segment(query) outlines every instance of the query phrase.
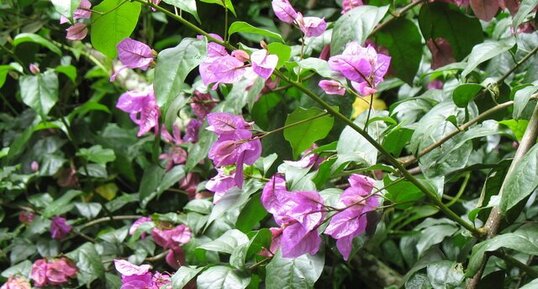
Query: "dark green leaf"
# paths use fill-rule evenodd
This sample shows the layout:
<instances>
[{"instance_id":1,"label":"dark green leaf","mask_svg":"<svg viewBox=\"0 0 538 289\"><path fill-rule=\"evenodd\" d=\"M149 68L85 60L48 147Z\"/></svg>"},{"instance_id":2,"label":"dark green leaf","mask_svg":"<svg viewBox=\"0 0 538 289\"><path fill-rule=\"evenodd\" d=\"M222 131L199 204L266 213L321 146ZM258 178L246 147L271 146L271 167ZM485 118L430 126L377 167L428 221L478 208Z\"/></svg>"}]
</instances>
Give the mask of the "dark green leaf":
<instances>
[{"instance_id":1,"label":"dark green leaf","mask_svg":"<svg viewBox=\"0 0 538 289\"><path fill-rule=\"evenodd\" d=\"M223 7L224 7L230 11L236 16L237 16L233 5L231 0L199 0L202 2L208 3L217 4Z\"/></svg>"},{"instance_id":2,"label":"dark green leaf","mask_svg":"<svg viewBox=\"0 0 538 289\"><path fill-rule=\"evenodd\" d=\"M268 265L266 267L266 278L265 283L267 289L304 289L313 288L314 284L318 279L323 271L324 263L324 256L317 255L313 256L308 254L303 255L297 258L284 258L279 250Z\"/></svg>"},{"instance_id":3,"label":"dark green leaf","mask_svg":"<svg viewBox=\"0 0 538 289\"><path fill-rule=\"evenodd\" d=\"M479 65L484 62L512 48L515 44L515 38L510 37L505 39L497 41L487 41L481 44L477 45L473 47L468 59L467 65L461 74L464 78Z\"/></svg>"},{"instance_id":4,"label":"dark green leaf","mask_svg":"<svg viewBox=\"0 0 538 289\"><path fill-rule=\"evenodd\" d=\"M523 112L530 100L533 94L535 94L538 90L538 85L532 85L523 88L516 91L514 95L514 101L513 118L516 119L520 118Z\"/></svg>"},{"instance_id":5,"label":"dark green leaf","mask_svg":"<svg viewBox=\"0 0 538 289\"><path fill-rule=\"evenodd\" d=\"M93 8L94 11L91 18L91 42L94 48L113 59L117 54L117 44L126 38L130 36L136 27L141 9L141 4L137 2L118 0L105 0Z\"/></svg>"},{"instance_id":6,"label":"dark green leaf","mask_svg":"<svg viewBox=\"0 0 538 289\"><path fill-rule=\"evenodd\" d=\"M172 288L175 289L183 289L189 282L191 280L199 274L204 268L204 267L181 266L177 271L172 277Z\"/></svg>"},{"instance_id":7,"label":"dark green leaf","mask_svg":"<svg viewBox=\"0 0 538 289\"><path fill-rule=\"evenodd\" d=\"M55 72L49 70L44 73L36 75L26 75L21 77L19 81L21 92L21 97L24 103L29 106L40 115L43 120L45 120L47 115L58 100L58 78Z\"/></svg>"},{"instance_id":8,"label":"dark green leaf","mask_svg":"<svg viewBox=\"0 0 538 289\"><path fill-rule=\"evenodd\" d=\"M284 40L280 34L264 29L253 26L250 24L246 22L242 21L236 21L231 24L228 30L228 35L231 35L230 36L235 33L240 33L255 34L267 37L268 38L275 39L281 42L284 42Z\"/></svg>"},{"instance_id":9,"label":"dark green leaf","mask_svg":"<svg viewBox=\"0 0 538 289\"><path fill-rule=\"evenodd\" d=\"M455 104L459 107L463 108L467 107L468 103L472 101L480 91L485 88L482 85L478 84L469 83L467 84L463 84L457 87L453 92L452 98Z\"/></svg>"},{"instance_id":10,"label":"dark green leaf","mask_svg":"<svg viewBox=\"0 0 538 289\"><path fill-rule=\"evenodd\" d=\"M388 11L389 6L378 7L365 5L354 8L343 15L335 22L332 35L331 46L331 55L341 54L348 42L356 41L362 44L368 37L374 28L381 20Z\"/></svg>"},{"instance_id":11,"label":"dark green leaf","mask_svg":"<svg viewBox=\"0 0 538 289\"><path fill-rule=\"evenodd\" d=\"M12 45L15 47L22 43L35 43L40 45L48 49L54 53L60 56L62 56L62 52L55 44L39 35L30 33L22 33L17 35L13 41Z\"/></svg>"},{"instance_id":12,"label":"dark green leaf","mask_svg":"<svg viewBox=\"0 0 538 289\"><path fill-rule=\"evenodd\" d=\"M250 282L250 276L245 276L242 274L229 267L219 265L211 267L203 272L197 279L197 288L200 289L243 289L247 287Z\"/></svg>"},{"instance_id":13,"label":"dark green leaf","mask_svg":"<svg viewBox=\"0 0 538 289\"><path fill-rule=\"evenodd\" d=\"M66 255L75 262L78 270L77 275L78 282L81 284L85 284L89 287L90 283L95 280L104 278L105 271L102 260L100 254L96 250L95 245L90 243L86 243L79 247L75 250Z\"/></svg>"},{"instance_id":14,"label":"dark green leaf","mask_svg":"<svg viewBox=\"0 0 538 289\"><path fill-rule=\"evenodd\" d=\"M95 145L89 148L81 148L78 153L77 151L77 156L83 157L85 159L90 162L92 162L100 164L106 164L106 163L114 161L116 157L114 151L111 149L105 149L100 145Z\"/></svg>"},{"instance_id":15,"label":"dark green leaf","mask_svg":"<svg viewBox=\"0 0 538 289\"><path fill-rule=\"evenodd\" d=\"M70 190L65 193L59 198L50 204L46 206L42 214L43 218L51 218L51 217L63 214L69 211L73 206L71 200L78 196L82 194L82 191L74 190Z\"/></svg>"},{"instance_id":16,"label":"dark green leaf","mask_svg":"<svg viewBox=\"0 0 538 289\"><path fill-rule=\"evenodd\" d=\"M243 209L241 210L240 214L236 223L236 228L241 231L245 233L249 232L257 224L267 215L267 213L262 205L259 197L256 195L250 199Z\"/></svg>"},{"instance_id":17,"label":"dark green leaf","mask_svg":"<svg viewBox=\"0 0 538 289\"><path fill-rule=\"evenodd\" d=\"M413 21L403 18L393 22L375 34L376 44L377 44L388 49L391 60L391 70L394 75L411 85L419 67L422 56L422 54L418 52L422 50L422 38L418 28L413 22Z\"/></svg>"},{"instance_id":18,"label":"dark green leaf","mask_svg":"<svg viewBox=\"0 0 538 289\"><path fill-rule=\"evenodd\" d=\"M294 153L294 157L298 157L300 153L311 147L315 141L325 138L331 130L334 121L332 117L325 115L325 112L317 108L303 109L305 108L298 108L288 116L285 123L284 136L287 141L289 141ZM319 115L321 117L314 118ZM300 123L296 125L291 124Z\"/></svg>"},{"instance_id":19,"label":"dark green leaf","mask_svg":"<svg viewBox=\"0 0 538 289\"><path fill-rule=\"evenodd\" d=\"M174 6L194 16L196 20L200 23L201 22L197 12L196 0L163 0L163 2Z\"/></svg>"}]
</instances>

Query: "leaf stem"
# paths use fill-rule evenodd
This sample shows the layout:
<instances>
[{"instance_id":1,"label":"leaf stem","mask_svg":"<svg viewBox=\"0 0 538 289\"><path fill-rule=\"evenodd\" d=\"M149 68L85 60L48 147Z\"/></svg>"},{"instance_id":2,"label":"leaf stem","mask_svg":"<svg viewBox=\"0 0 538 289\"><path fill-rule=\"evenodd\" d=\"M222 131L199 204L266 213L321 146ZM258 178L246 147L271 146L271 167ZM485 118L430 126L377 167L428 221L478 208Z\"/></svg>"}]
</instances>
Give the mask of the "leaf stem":
<instances>
[{"instance_id":1,"label":"leaf stem","mask_svg":"<svg viewBox=\"0 0 538 289\"><path fill-rule=\"evenodd\" d=\"M393 13L392 14L392 18L390 18L384 22L379 24L374 28L370 34L371 35L372 35L381 30L390 24L404 15L416 6L420 5L422 3L426 1L424 0L418 0L413 2L412 2L406 6L403 7L399 10Z\"/></svg>"},{"instance_id":2,"label":"leaf stem","mask_svg":"<svg viewBox=\"0 0 538 289\"><path fill-rule=\"evenodd\" d=\"M497 85L499 85L503 83L506 78L510 75L525 62L537 52L538 52L538 46L537 46L526 55L518 62L506 73L497 81Z\"/></svg>"},{"instance_id":3,"label":"leaf stem","mask_svg":"<svg viewBox=\"0 0 538 289\"><path fill-rule=\"evenodd\" d=\"M321 117L325 116L329 114L330 113L326 111L322 113L312 117L302 120L289 124L273 130L266 132L261 135L254 138L252 139L260 139L269 135L273 134L273 133L281 131L294 126L309 122Z\"/></svg>"}]
</instances>

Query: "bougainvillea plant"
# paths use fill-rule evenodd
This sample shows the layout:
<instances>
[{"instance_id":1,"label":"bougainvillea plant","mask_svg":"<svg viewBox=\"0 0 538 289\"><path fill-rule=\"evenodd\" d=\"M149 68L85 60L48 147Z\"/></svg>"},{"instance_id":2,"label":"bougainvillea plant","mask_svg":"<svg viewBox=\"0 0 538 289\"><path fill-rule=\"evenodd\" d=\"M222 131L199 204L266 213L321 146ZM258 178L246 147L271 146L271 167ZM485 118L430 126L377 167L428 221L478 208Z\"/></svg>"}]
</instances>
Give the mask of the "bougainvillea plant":
<instances>
[{"instance_id":1,"label":"bougainvillea plant","mask_svg":"<svg viewBox=\"0 0 538 289\"><path fill-rule=\"evenodd\" d=\"M0 279L1 289L28 288L216 289L401 288L538 288L538 214L536 197L538 185L538 64L537 0L338 0L334 1L278 0L251 1L225 0L5 0L0 5Z\"/></svg>"}]
</instances>

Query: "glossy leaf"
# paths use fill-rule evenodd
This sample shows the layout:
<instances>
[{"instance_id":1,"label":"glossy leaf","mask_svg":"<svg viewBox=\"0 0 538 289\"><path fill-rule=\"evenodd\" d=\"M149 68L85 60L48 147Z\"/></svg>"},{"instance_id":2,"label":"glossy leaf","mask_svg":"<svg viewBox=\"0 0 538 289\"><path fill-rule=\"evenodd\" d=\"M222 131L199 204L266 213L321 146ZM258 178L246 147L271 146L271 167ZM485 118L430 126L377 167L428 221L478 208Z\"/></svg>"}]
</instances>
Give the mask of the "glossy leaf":
<instances>
[{"instance_id":1,"label":"glossy leaf","mask_svg":"<svg viewBox=\"0 0 538 289\"><path fill-rule=\"evenodd\" d=\"M202 2L208 3L217 4L227 9L231 12L236 16L237 16L235 10L235 9L231 0L199 0Z\"/></svg>"},{"instance_id":2,"label":"glossy leaf","mask_svg":"<svg viewBox=\"0 0 538 289\"><path fill-rule=\"evenodd\" d=\"M283 258L279 250L266 267L266 276L265 283L267 289L303 289L312 288L317 280L320 276L324 266L324 257L316 255L312 256L308 254L303 255L297 258Z\"/></svg>"},{"instance_id":3,"label":"glossy leaf","mask_svg":"<svg viewBox=\"0 0 538 289\"><path fill-rule=\"evenodd\" d=\"M247 287L250 282L250 276L245 276L245 274L241 274L233 269L226 266L219 265L217 266L213 266L201 273L197 279L197 288L202 289L213 289L217 288L222 289L243 289Z\"/></svg>"},{"instance_id":4,"label":"glossy leaf","mask_svg":"<svg viewBox=\"0 0 538 289\"><path fill-rule=\"evenodd\" d=\"M306 109L302 108L298 108L288 116L285 123L284 136L287 141L290 142L295 157L307 149L316 141L325 138L330 131L333 125L333 118L327 115L322 116L314 119L312 118L325 114L322 110L315 108ZM296 125L292 124L299 123Z\"/></svg>"},{"instance_id":5,"label":"glossy leaf","mask_svg":"<svg viewBox=\"0 0 538 289\"><path fill-rule=\"evenodd\" d=\"M176 7L194 16L196 20L200 23L201 22L197 12L196 0L164 0L162 1L166 3Z\"/></svg>"},{"instance_id":6,"label":"glossy leaf","mask_svg":"<svg viewBox=\"0 0 538 289\"><path fill-rule=\"evenodd\" d=\"M236 33L240 33L255 34L280 41L280 42L284 42L284 40L280 34L264 29L256 27L246 22L242 21L236 21L231 24L228 30L228 35L232 35Z\"/></svg>"},{"instance_id":7,"label":"glossy leaf","mask_svg":"<svg viewBox=\"0 0 538 289\"><path fill-rule=\"evenodd\" d=\"M53 52L59 56L63 55L62 54L62 51L53 43L49 40L41 36L41 35L29 33L21 33L16 36L13 40L13 46L16 47L21 44L24 43L33 43L38 44L48 49L52 52Z\"/></svg>"},{"instance_id":8,"label":"glossy leaf","mask_svg":"<svg viewBox=\"0 0 538 289\"><path fill-rule=\"evenodd\" d=\"M498 41L487 41L474 47L469 55L467 65L463 71L462 74L463 77L468 76L467 75L482 63L512 48L515 44L515 39L511 37L506 39Z\"/></svg>"},{"instance_id":9,"label":"glossy leaf","mask_svg":"<svg viewBox=\"0 0 538 289\"><path fill-rule=\"evenodd\" d=\"M205 268L201 267L181 266L177 271L172 277L172 287L175 289L182 289Z\"/></svg>"},{"instance_id":10,"label":"glossy leaf","mask_svg":"<svg viewBox=\"0 0 538 289\"><path fill-rule=\"evenodd\" d=\"M21 77L19 81L21 92L21 97L24 103L29 106L40 115L43 120L45 120L50 111L58 100L58 85L58 76L52 71L46 71L45 73L34 75L26 75Z\"/></svg>"},{"instance_id":11,"label":"glossy leaf","mask_svg":"<svg viewBox=\"0 0 538 289\"><path fill-rule=\"evenodd\" d=\"M463 108L467 107L468 103L472 101L477 95L481 90L485 89L482 85L469 83L470 84L463 84L457 87L453 92L452 98L454 102L458 107Z\"/></svg>"}]
</instances>

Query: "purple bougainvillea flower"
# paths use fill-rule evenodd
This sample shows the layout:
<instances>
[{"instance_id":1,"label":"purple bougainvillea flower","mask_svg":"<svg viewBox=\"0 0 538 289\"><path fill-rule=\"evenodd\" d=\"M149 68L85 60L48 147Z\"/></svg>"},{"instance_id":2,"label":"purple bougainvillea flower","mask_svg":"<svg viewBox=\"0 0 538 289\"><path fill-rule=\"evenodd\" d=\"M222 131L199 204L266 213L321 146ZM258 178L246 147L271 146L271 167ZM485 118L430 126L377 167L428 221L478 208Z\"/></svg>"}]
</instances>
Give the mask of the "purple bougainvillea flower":
<instances>
[{"instance_id":1,"label":"purple bougainvillea flower","mask_svg":"<svg viewBox=\"0 0 538 289\"><path fill-rule=\"evenodd\" d=\"M19 214L18 218L21 223L26 224L31 224L35 217L35 215L33 212L29 211L21 211Z\"/></svg>"},{"instance_id":2,"label":"purple bougainvillea flower","mask_svg":"<svg viewBox=\"0 0 538 289\"><path fill-rule=\"evenodd\" d=\"M159 158L160 159L166 160L167 165L166 166L166 170L170 170L174 165L182 164L186 162L187 156L187 152L179 145L183 144L183 140L181 136L181 132L178 126L176 125L173 126L173 136L167 131L164 125L161 129L161 139L171 145L166 152L160 155Z\"/></svg>"},{"instance_id":3,"label":"purple bougainvillea flower","mask_svg":"<svg viewBox=\"0 0 538 289\"><path fill-rule=\"evenodd\" d=\"M122 64L131 69L139 68L143 70L147 70L153 61L154 55L152 49L148 45L144 43L130 38L126 38L120 42L117 46L118 53L118 57Z\"/></svg>"},{"instance_id":4,"label":"purple bougainvillea flower","mask_svg":"<svg viewBox=\"0 0 538 289\"><path fill-rule=\"evenodd\" d=\"M380 53L377 53L372 46L364 47L355 42L348 43L342 54L334 56L329 59L329 64L331 69L338 72L351 81L353 87L358 90L359 94L365 96L374 93L377 86L383 79L389 68L390 62L390 57Z\"/></svg>"},{"instance_id":5,"label":"purple bougainvillea flower","mask_svg":"<svg viewBox=\"0 0 538 289\"><path fill-rule=\"evenodd\" d=\"M248 53L242 50L236 50L232 51L231 55L240 61L244 62L248 61L250 57L249 57Z\"/></svg>"},{"instance_id":6,"label":"purple bougainvillea flower","mask_svg":"<svg viewBox=\"0 0 538 289\"><path fill-rule=\"evenodd\" d=\"M28 280L24 277L20 276L10 276L7 281L7 282L3 284L0 288L1 289L32 289L31 285Z\"/></svg>"},{"instance_id":7,"label":"purple bougainvillea flower","mask_svg":"<svg viewBox=\"0 0 538 289\"><path fill-rule=\"evenodd\" d=\"M307 253L312 255L316 254L319 250L321 243L321 238L316 230L308 230L303 226L300 223L296 222L284 228L280 242L281 244L282 256L288 258L295 258Z\"/></svg>"},{"instance_id":8,"label":"purple bougainvillea flower","mask_svg":"<svg viewBox=\"0 0 538 289\"><path fill-rule=\"evenodd\" d=\"M206 129L213 132L218 135L224 135L228 134L232 135L236 130L246 130L250 129L251 125L242 118L244 117L222 112L217 112L208 114L207 121L209 125Z\"/></svg>"},{"instance_id":9,"label":"purple bougainvillea flower","mask_svg":"<svg viewBox=\"0 0 538 289\"><path fill-rule=\"evenodd\" d=\"M58 258L60 259L55 259L48 263L46 271L47 280L50 285L61 285L67 283L69 279L75 276L77 272L77 268L72 262L65 258Z\"/></svg>"},{"instance_id":10,"label":"purple bougainvillea flower","mask_svg":"<svg viewBox=\"0 0 538 289\"><path fill-rule=\"evenodd\" d=\"M149 217L141 217L135 221L131 226L129 229L129 235L133 235L139 227L143 224L152 222L152 219ZM144 238L145 234L141 234L143 235L140 237Z\"/></svg>"},{"instance_id":11,"label":"purple bougainvillea flower","mask_svg":"<svg viewBox=\"0 0 538 289\"><path fill-rule=\"evenodd\" d=\"M318 84L320 88L322 88L323 89L325 93L329 94L338 95L345 95L346 91L344 86L339 82L334 80L321 80Z\"/></svg>"},{"instance_id":12,"label":"purple bougainvillea flower","mask_svg":"<svg viewBox=\"0 0 538 289\"><path fill-rule=\"evenodd\" d=\"M152 236L156 244L166 249L177 248L189 242L191 238L192 234L190 229L188 226L181 224L172 229L166 229L162 230L158 228L154 228L152 231Z\"/></svg>"},{"instance_id":13,"label":"purple bougainvillea flower","mask_svg":"<svg viewBox=\"0 0 538 289\"><path fill-rule=\"evenodd\" d=\"M316 37L322 35L326 31L327 25L326 21L322 18L316 17L303 17L301 13L298 13L298 17L296 18L296 22L300 29L306 37Z\"/></svg>"},{"instance_id":14,"label":"purple bougainvillea flower","mask_svg":"<svg viewBox=\"0 0 538 289\"><path fill-rule=\"evenodd\" d=\"M267 80L273 72L278 62L278 56L274 55L269 55L267 50L263 49L256 51L252 53L251 57L253 71L259 76Z\"/></svg>"},{"instance_id":15,"label":"purple bougainvillea flower","mask_svg":"<svg viewBox=\"0 0 538 289\"><path fill-rule=\"evenodd\" d=\"M207 93L203 93L196 90L193 94L191 101L191 108L196 117L200 120L203 120L211 110L217 105L217 101L212 98L211 94Z\"/></svg>"},{"instance_id":16,"label":"purple bougainvillea flower","mask_svg":"<svg viewBox=\"0 0 538 289\"><path fill-rule=\"evenodd\" d=\"M34 282L34 285L38 287L42 287L46 286L48 281L46 275L47 265L47 261L44 259L38 259L33 263L31 271L31 278Z\"/></svg>"},{"instance_id":17,"label":"purple bougainvillea flower","mask_svg":"<svg viewBox=\"0 0 538 289\"><path fill-rule=\"evenodd\" d=\"M207 85L214 83L211 89L216 89L220 83L233 83L238 81L243 75L245 71L244 68L244 63L236 58L230 55L226 55L218 57L211 58L207 58L200 64L199 68L201 77L204 84Z\"/></svg>"},{"instance_id":18,"label":"purple bougainvillea flower","mask_svg":"<svg viewBox=\"0 0 538 289\"><path fill-rule=\"evenodd\" d=\"M67 221L65 218L56 216L57 217L53 217L50 230L52 238L57 240L61 240L71 232L72 228L66 221Z\"/></svg>"},{"instance_id":19,"label":"purple bougainvillea flower","mask_svg":"<svg viewBox=\"0 0 538 289\"><path fill-rule=\"evenodd\" d=\"M280 19L283 22L288 23L290 24L294 22L297 17L297 13L288 0L273 0L271 4L276 17Z\"/></svg>"},{"instance_id":20,"label":"purple bougainvillea flower","mask_svg":"<svg viewBox=\"0 0 538 289\"><path fill-rule=\"evenodd\" d=\"M117 271L123 276L144 275L142 274L148 273L152 266L148 265L135 265L125 260L117 259L114 260L114 265Z\"/></svg>"},{"instance_id":21,"label":"purple bougainvillea flower","mask_svg":"<svg viewBox=\"0 0 538 289\"><path fill-rule=\"evenodd\" d=\"M352 247L352 239L365 232L367 223L366 213L374 210L379 206L380 202L378 197L372 194L374 180L365 176L354 174L349 177L350 187L344 191L340 197L342 211L340 211L334 215L325 231L325 233L337 240L337 247L339 251L343 256L345 260L348 260Z\"/></svg>"},{"instance_id":22,"label":"purple bougainvillea flower","mask_svg":"<svg viewBox=\"0 0 538 289\"><path fill-rule=\"evenodd\" d=\"M67 33L66 35L66 39L75 41L76 40L81 40L85 38L87 36L88 30L85 24L83 23L75 23L75 24L71 26L66 29Z\"/></svg>"},{"instance_id":23,"label":"purple bougainvillea flower","mask_svg":"<svg viewBox=\"0 0 538 289\"><path fill-rule=\"evenodd\" d=\"M155 272L153 276L154 289L170 289L172 288L171 281L171 277L169 274L165 273Z\"/></svg>"},{"instance_id":24,"label":"purple bougainvillea flower","mask_svg":"<svg viewBox=\"0 0 538 289\"><path fill-rule=\"evenodd\" d=\"M165 258L166 263L171 267L176 270L184 264L185 264L185 254L182 248L180 247L176 247L169 249L169 250Z\"/></svg>"},{"instance_id":25,"label":"purple bougainvillea flower","mask_svg":"<svg viewBox=\"0 0 538 289\"><path fill-rule=\"evenodd\" d=\"M317 229L323 221L325 213L321 196L316 192L287 192L284 178L280 175L275 175L271 179L265 186L262 193L261 201L266 210L272 214L277 224L281 226L282 234L278 236L278 241L281 247L283 256L289 258L297 257L306 253L315 254L319 249L321 242ZM273 253L277 249L270 246Z\"/></svg>"},{"instance_id":26,"label":"purple bougainvillea flower","mask_svg":"<svg viewBox=\"0 0 538 289\"><path fill-rule=\"evenodd\" d=\"M362 0L343 0L342 3L342 12L340 13L344 14L354 8L357 7L364 5Z\"/></svg>"},{"instance_id":27,"label":"purple bougainvillea flower","mask_svg":"<svg viewBox=\"0 0 538 289\"><path fill-rule=\"evenodd\" d=\"M92 5L90 1L88 0L82 0L80 3L79 7L74 11L73 16L73 17L75 20L80 19L87 19L91 18L91 7Z\"/></svg>"},{"instance_id":28,"label":"purple bougainvillea flower","mask_svg":"<svg viewBox=\"0 0 538 289\"><path fill-rule=\"evenodd\" d=\"M236 186L235 179L235 173L228 174L225 168L217 168L217 175L210 179L206 184L206 188L210 191L214 192L213 202L216 203L222 198L222 196L232 188Z\"/></svg>"},{"instance_id":29,"label":"purple bougainvillea flower","mask_svg":"<svg viewBox=\"0 0 538 289\"><path fill-rule=\"evenodd\" d=\"M198 139L199 130L202 124L202 122L197 119L191 119L187 125L187 126L183 140L186 142L197 143Z\"/></svg>"},{"instance_id":30,"label":"purple bougainvillea flower","mask_svg":"<svg viewBox=\"0 0 538 289\"><path fill-rule=\"evenodd\" d=\"M139 126L139 130L138 135L139 137L148 132L153 128L158 132L158 121L160 112L156 102L153 90L143 92L137 91L128 91L122 94L118 100L116 107L124 112L128 112L132 121Z\"/></svg>"},{"instance_id":31,"label":"purple bougainvillea flower","mask_svg":"<svg viewBox=\"0 0 538 289\"><path fill-rule=\"evenodd\" d=\"M122 278L122 285L121 289L153 289L153 280L152 273L148 270L152 267L149 265L144 265L138 266L124 260L115 259L114 264L117 271L121 274Z\"/></svg>"}]
</instances>

